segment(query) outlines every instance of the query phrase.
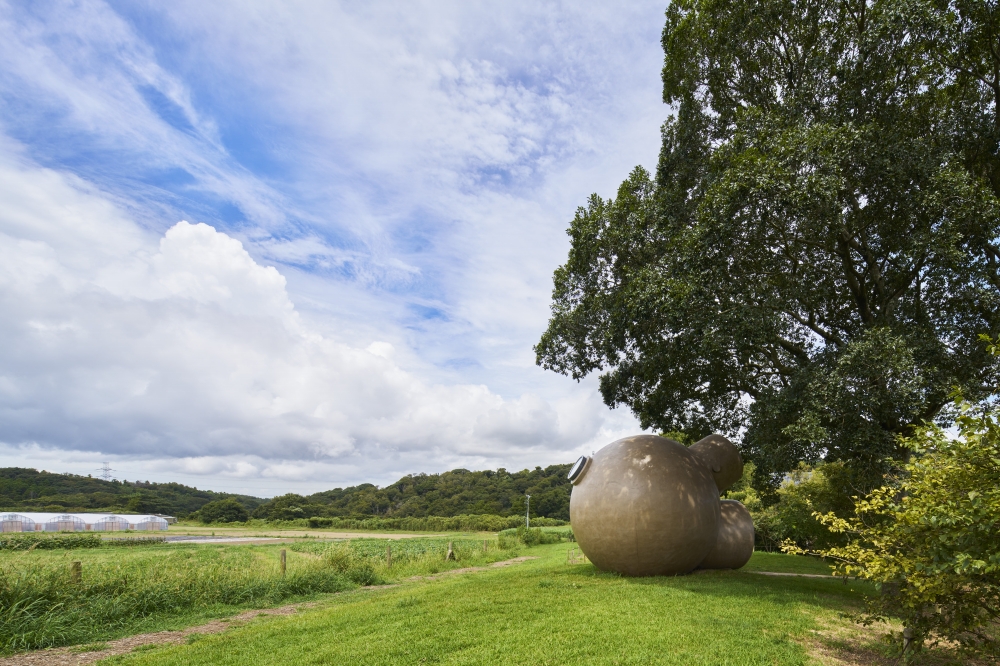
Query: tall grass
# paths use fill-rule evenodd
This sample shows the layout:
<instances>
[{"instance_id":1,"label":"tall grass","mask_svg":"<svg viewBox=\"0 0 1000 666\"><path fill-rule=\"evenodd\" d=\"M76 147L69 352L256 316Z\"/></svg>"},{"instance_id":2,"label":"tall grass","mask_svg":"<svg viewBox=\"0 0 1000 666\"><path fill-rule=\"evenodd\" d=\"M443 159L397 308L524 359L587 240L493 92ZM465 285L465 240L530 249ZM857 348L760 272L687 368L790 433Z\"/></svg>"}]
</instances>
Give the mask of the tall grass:
<instances>
[{"instance_id":1,"label":"tall grass","mask_svg":"<svg viewBox=\"0 0 1000 666\"><path fill-rule=\"evenodd\" d=\"M496 540L430 538L397 540L377 539L357 539L332 544L308 541L295 544L290 548L297 552L308 553L320 558L339 570L364 571L381 580L394 581L415 575L439 573L451 569L485 565L514 557L519 554L521 543L507 541L502 545ZM454 559L446 559L450 543Z\"/></svg>"},{"instance_id":2,"label":"tall grass","mask_svg":"<svg viewBox=\"0 0 1000 666\"><path fill-rule=\"evenodd\" d=\"M354 570L351 566L338 568L319 558L306 558L292 563L285 577L281 576L275 549L247 547L218 549L193 547L184 549L164 548L129 549L86 559L93 551L67 552L64 556L46 557L44 553L14 553L0 563L0 653L104 639L155 615L172 615L215 605L238 606L275 604L290 597L322 592L335 592L378 581L378 577ZM69 563L72 558L84 561L81 583L72 581Z\"/></svg>"},{"instance_id":3,"label":"tall grass","mask_svg":"<svg viewBox=\"0 0 1000 666\"><path fill-rule=\"evenodd\" d=\"M529 546L558 543L564 540L575 541L575 536L570 528L562 529L553 529L529 528L524 525L520 525L515 529L507 529L498 533L498 539L501 544L512 543L518 543Z\"/></svg>"},{"instance_id":4,"label":"tall grass","mask_svg":"<svg viewBox=\"0 0 1000 666\"><path fill-rule=\"evenodd\" d=\"M109 548L58 551L22 550L0 554L0 654L30 649L104 640L137 628L146 620L174 616L205 608L273 605L291 597L333 592L462 567L480 566L517 556L523 544L516 539L496 540L429 538L400 540L360 539L333 543L309 540L284 547L290 550L286 576L281 576L278 556L279 546L219 545L158 545L125 549ZM72 580L71 561L82 561L82 581ZM450 545L455 559L445 559ZM391 562L386 550L391 547Z\"/></svg>"}]
</instances>

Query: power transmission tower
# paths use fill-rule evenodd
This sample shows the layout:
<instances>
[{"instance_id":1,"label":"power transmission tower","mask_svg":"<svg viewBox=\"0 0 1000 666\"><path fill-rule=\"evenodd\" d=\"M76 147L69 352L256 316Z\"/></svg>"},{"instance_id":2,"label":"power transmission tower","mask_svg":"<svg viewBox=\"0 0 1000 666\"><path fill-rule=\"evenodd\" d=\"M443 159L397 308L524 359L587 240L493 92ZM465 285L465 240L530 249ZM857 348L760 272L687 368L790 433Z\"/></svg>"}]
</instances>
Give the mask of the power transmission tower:
<instances>
[{"instance_id":1,"label":"power transmission tower","mask_svg":"<svg viewBox=\"0 0 1000 666\"><path fill-rule=\"evenodd\" d=\"M104 462L99 470L100 474L98 476L102 479L106 481L112 481L112 472L114 471L111 467L109 462Z\"/></svg>"}]
</instances>

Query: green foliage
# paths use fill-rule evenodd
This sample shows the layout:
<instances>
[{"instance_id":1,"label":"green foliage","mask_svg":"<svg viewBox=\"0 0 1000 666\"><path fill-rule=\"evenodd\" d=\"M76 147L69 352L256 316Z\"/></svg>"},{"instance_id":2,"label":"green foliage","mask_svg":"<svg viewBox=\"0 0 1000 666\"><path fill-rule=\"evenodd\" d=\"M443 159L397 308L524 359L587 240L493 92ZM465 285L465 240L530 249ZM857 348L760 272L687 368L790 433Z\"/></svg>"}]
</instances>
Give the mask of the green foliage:
<instances>
[{"instance_id":1,"label":"green foliage","mask_svg":"<svg viewBox=\"0 0 1000 666\"><path fill-rule=\"evenodd\" d=\"M102 538L96 534L59 534L51 535L32 533L7 533L0 535L0 550L59 549L90 548L97 548L102 546Z\"/></svg>"},{"instance_id":2,"label":"green foliage","mask_svg":"<svg viewBox=\"0 0 1000 666\"><path fill-rule=\"evenodd\" d=\"M160 536L137 536L133 537L123 537L101 538L100 548L129 548L142 547L167 543L166 537Z\"/></svg>"},{"instance_id":3,"label":"green foliage","mask_svg":"<svg viewBox=\"0 0 1000 666\"><path fill-rule=\"evenodd\" d=\"M531 528L520 526L517 529L518 540L527 546L542 545L561 542L565 536L568 536L568 531L560 531L544 530L539 527Z\"/></svg>"},{"instance_id":4,"label":"green foliage","mask_svg":"<svg viewBox=\"0 0 1000 666\"><path fill-rule=\"evenodd\" d=\"M841 559L840 572L880 583L883 595L869 599L867 612L858 619L867 623L899 616L911 634L913 652L922 648L924 639L955 641L965 647L995 656L1000 655L1000 644L996 639L996 623L1000 610L1000 550L997 546L997 535L1000 530L1000 422L997 411L977 411L963 403L957 422L959 436L954 439L938 426L926 425L904 442L915 454L893 481L857 502L855 518L843 519L829 513L819 517L833 532L851 537L848 544L822 551L825 555Z\"/></svg>"},{"instance_id":5,"label":"green foliage","mask_svg":"<svg viewBox=\"0 0 1000 666\"><path fill-rule=\"evenodd\" d=\"M152 550L142 548L112 557L100 556L101 550L77 551L73 556L83 561L82 583L73 583L67 559L37 552L19 553L0 561L0 653L85 642L112 637L152 616L169 616L199 608L275 604L289 597L322 592L335 592L353 587L352 579L361 577L352 569L338 569L317 558L306 558L290 563L288 574L283 578L278 570L276 550L244 547L223 549L190 547Z\"/></svg>"},{"instance_id":6,"label":"green foliage","mask_svg":"<svg viewBox=\"0 0 1000 666\"><path fill-rule=\"evenodd\" d=\"M371 585L383 582L376 574L373 566L369 558L351 548L349 544L341 544L329 547L323 551L322 556L323 562L355 583L361 585Z\"/></svg>"},{"instance_id":7,"label":"green foliage","mask_svg":"<svg viewBox=\"0 0 1000 666\"><path fill-rule=\"evenodd\" d=\"M461 532L478 531L495 532L520 525L524 520L523 515L502 516L492 515L460 515L448 517L433 516L419 517L387 518L378 517L370 518L310 518L306 521L297 521L314 528L365 530L436 531L457 531ZM540 527L565 526L566 521L549 518L532 518L532 522Z\"/></svg>"},{"instance_id":8,"label":"green foliage","mask_svg":"<svg viewBox=\"0 0 1000 666\"><path fill-rule=\"evenodd\" d=\"M238 500L250 510L263 500L253 497L201 490L175 483L163 483L110 481L70 474L58 474L22 468L0 468L0 509L9 510L64 512L105 510L109 512L158 513L183 517L197 510L209 502L229 498Z\"/></svg>"},{"instance_id":9,"label":"green foliage","mask_svg":"<svg viewBox=\"0 0 1000 666\"><path fill-rule=\"evenodd\" d=\"M985 396L1000 367L976 342L977 333L1000 331L1000 115L1000 53L994 48L1000 22L994 3L887 0L853 3L836 0L678 0L669 4L664 35L663 99L676 111L662 128L662 146L655 180L642 168L635 169L611 200L593 195L570 223L570 257L555 273L551 321L535 349L539 365L577 378L599 371L605 403L630 406L643 426L701 436L713 431L742 436L742 451L757 464L759 490L771 495L798 462L842 461L851 468L855 485L865 491L878 486L891 461L906 458L896 436L911 434L911 425L939 417L956 385L972 400Z\"/></svg>"},{"instance_id":10,"label":"green foliage","mask_svg":"<svg viewBox=\"0 0 1000 666\"><path fill-rule=\"evenodd\" d=\"M691 434L681 431L670 431L661 433L660 436L671 439L686 446L690 446L695 443L696 439Z\"/></svg>"},{"instance_id":11,"label":"green foliage","mask_svg":"<svg viewBox=\"0 0 1000 666\"><path fill-rule=\"evenodd\" d=\"M267 500L246 496L203 491L173 483L109 482L94 478L16 468L0 468L0 506L10 510L85 511L97 510L162 513L184 517L198 512L198 518L206 522L236 522L244 520L240 507L258 520L283 521L333 518L329 525L345 527L343 520L374 516L386 519L483 516L506 517L525 514L525 493L532 495L530 516L568 521L570 485L566 477L570 465L555 465L510 473L505 470L471 472L462 468L439 474L409 475L384 488L368 484L325 491L306 497L291 493ZM478 522L476 527L366 527L362 529L480 529L494 531L515 525L487 519Z\"/></svg>"},{"instance_id":12,"label":"green foliage","mask_svg":"<svg viewBox=\"0 0 1000 666\"><path fill-rule=\"evenodd\" d=\"M454 517L472 515L523 516L525 511L525 492L531 495L531 516L569 520L569 498L571 485L566 477L570 465L553 465L548 467L511 473L504 469L473 472L461 468L440 474L423 474L409 475L382 489L368 484L316 493L307 497L295 494L282 495L262 504L253 513L254 518L270 520L289 520L319 518L356 518L367 516L390 518ZM386 525L385 529L419 529L415 528L391 528ZM493 531L503 527L486 527Z\"/></svg>"},{"instance_id":13,"label":"green foliage","mask_svg":"<svg viewBox=\"0 0 1000 666\"><path fill-rule=\"evenodd\" d=\"M490 563L515 556L522 545L514 536L512 542L472 539L413 538L393 540L369 538L351 540L333 544L308 541L291 545L293 551L311 553L320 557L332 566L360 584L398 580L414 574L436 573L443 569L467 567ZM449 561L445 559L450 545L456 559ZM387 552L391 548L391 567L387 559Z\"/></svg>"},{"instance_id":14,"label":"green foliage","mask_svg":"<svg viewBox=\"0 0 1000 666\"><path fill-rule=\"evenodd\" d=\"M246 522L249 518L249 514L243 504L231 498L220 500L216 500L208 503L201 507L196 513L197 518L205 524L214 523Z\"/></svg>"},{"instance_id":15,"label":"green foliage","mask_svg":"<svg viewBox=\"0 0 1000 666\"><path fill-rule=\"evenodd\" d=\"M574 541L572 530L544 530L539 527L529 528L522 524L518 527L501 531L498 536L502 543L507 544L515 542L527 546L533 546L558 543L564 540Z\"/></svg>"},{"instance_id":16,"label":"green foliage","mask_svg":"<svg viewBox=\"0 0 1000 666\"><path fill-rule=\"evenodd\" d=\"M0 551L7 550L23 551L34 550L63 550L97 548L113 548L146 546L165 543L165 537L159 536L118 537L103 539L99 534L71 533L50 534L38 533L9 533L0 535Z\"/></svg>"},{"instance_id":17,"label":"green foliage","mask_svg":"<svg viewBox=\"0 0 1000 666\"><path fill-rule=\"evenodd\" d=\"M810 551L844 544L846 540L844 536L830 532L817 517L817 513L827 514L831 513L841 518L853 516L853 505L852 494L862 494L855 488L850 468L838 461L811 466L803 463L790 474L777 491L777 502L766 507L752 497L748 506L754 519L757 546L769 551L779 550L784 544L793 543L802 549Z\"/></svg>"}]
</instances>

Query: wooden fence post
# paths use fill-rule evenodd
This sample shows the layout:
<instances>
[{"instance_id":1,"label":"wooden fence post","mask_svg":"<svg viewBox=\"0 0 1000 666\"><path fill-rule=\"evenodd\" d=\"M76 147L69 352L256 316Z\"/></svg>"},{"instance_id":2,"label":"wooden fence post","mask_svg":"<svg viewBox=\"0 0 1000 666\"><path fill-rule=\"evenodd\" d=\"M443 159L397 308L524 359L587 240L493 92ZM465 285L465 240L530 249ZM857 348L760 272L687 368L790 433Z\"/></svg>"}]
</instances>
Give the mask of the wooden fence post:
<instances>
[{"instance_id":1,"label":"wooden fence post","mask_svg":"<svg viewBox=\"0 0 1000 666\"><path fill-rule=\"evenodd\" d=\"M82 582L82 563L79 561L75 561L71 563L71 578L73 583L78 584Z\"/></svg>"},{"instance_id":2,"label":"wooden fence post","mask_svg":"<svg viewBox=\"0 0 1000 666\"><path fill-rule=\"evenodd\" d=\"M484 539L483 544L483 551L486 552L488 551L488 540Z\"/></svg>"},{"instance_id":3,"label":"wooden fence post","mask_svg":"<svg viewBox=\"0 0 1000 666\"><path fill-rule=\"evenodd\" d=\"M286 550L282 549L280 552L280 566L281 576L284 577L286 573Z\"/></svg>"},{"instance_id":4,"label":"wooden fence post","mask_svg":"<svg viewBox=\"0 0 1000 666\"><path fill-rule=\"evenodd\" d=\"M392 567L391 566L391 544L387 543L386 559L387 565L387 569Z\"/></svg>"},{"instance_id":5,"label":"wooden fence post","mask_svg":"<svg viewBox=\"0 0 1000 666\"><path fill-rule=\"evenodd\" d=\"M453 550L453 542L449 541L448 545L448 549L446 557L446 561L449 560L457 560Z\"/></svg>"}]
</instances>

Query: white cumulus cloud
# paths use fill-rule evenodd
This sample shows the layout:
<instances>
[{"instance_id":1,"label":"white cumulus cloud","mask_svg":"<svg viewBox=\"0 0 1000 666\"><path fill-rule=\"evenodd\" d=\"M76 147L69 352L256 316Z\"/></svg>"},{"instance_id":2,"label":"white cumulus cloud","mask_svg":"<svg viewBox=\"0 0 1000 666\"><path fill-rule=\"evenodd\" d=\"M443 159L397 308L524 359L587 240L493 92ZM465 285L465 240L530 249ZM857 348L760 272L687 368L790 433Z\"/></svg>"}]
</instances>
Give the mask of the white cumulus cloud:
<instances>
[{"instance_id":1,"label":"white cumulus cloud","mask_svg":"<svg viewBox=\"0 0 1000 666\"><path fill-rule=\"evenodd\" d=\"M566 457L604 435L596 397L552 403L532 394L506 400L483 385L430 383L394 362L394 345L378 339L359 349L317 332L297 312L279 270L256 262L239 241L207 225L178 221L160 238L139 228L123 211L73 177L26 163L8 148L0 172L0 310L0 440L5 446L72 450L176 462L185 474L291 480L329 478L327 486L349 479L383 478L443 465L489 466Z\"/></svg>"}]
</instances>

